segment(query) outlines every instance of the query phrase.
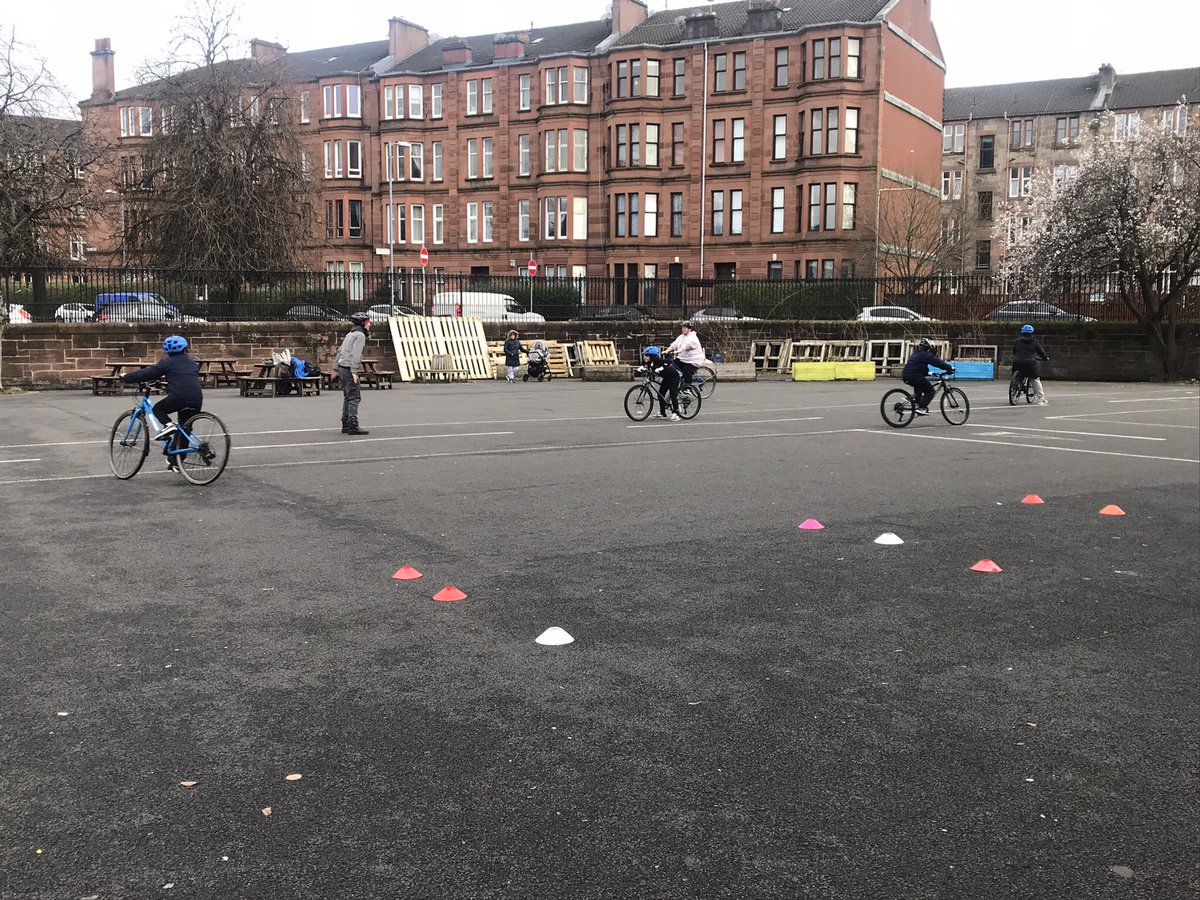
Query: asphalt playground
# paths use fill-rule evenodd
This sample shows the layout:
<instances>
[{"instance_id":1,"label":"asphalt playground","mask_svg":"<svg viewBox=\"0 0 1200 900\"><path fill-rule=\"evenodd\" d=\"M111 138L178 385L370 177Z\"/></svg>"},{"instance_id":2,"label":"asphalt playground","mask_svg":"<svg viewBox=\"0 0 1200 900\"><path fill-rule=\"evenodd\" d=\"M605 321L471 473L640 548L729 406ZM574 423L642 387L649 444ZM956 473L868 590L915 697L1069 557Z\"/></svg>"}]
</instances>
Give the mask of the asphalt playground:
<instances>
[{"instance_id":1,"label":"asphalt playground","mask_svg":"<svg viewBox=\"0 0 1200 900\"><path fill-rule=\"evenodd\" d=\"M340 397L242 399L229 389L209 391L206 404L234 434L230 468L209 488L189 486L153 453L137 478L121 483L107 471L108 429L132 399L67 392L0 395L0 898L95 898L537 898L906 898L1194 898L1200 895L1197 801L1197 567L1200 563L1200 393L1195 386L1048 382L1049 407L1009 407L1003 382L963 382L973 407L968 425L952 427L936 414L898 432L882 423L878 400L891 384L722 384L692 422L633 424L621 411L626 384L554 383L411 386L363 394L364 439L339 434ZM534 642L553 625L575 638L561 647ZM455 603L431 599L449 585L467 595ZM392 579L402 565L421 571L419 580ZM973 571L985 559L1003 571Z\"/></svg>"}]
</instances>

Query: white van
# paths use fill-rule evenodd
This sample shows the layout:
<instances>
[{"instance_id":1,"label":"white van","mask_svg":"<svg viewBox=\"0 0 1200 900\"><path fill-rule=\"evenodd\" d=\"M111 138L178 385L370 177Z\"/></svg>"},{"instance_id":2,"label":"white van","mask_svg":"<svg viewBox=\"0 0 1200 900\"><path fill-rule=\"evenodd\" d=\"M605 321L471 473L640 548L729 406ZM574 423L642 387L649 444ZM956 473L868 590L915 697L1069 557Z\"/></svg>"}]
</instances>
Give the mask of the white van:
<instances>
[{"instance_id":1,"label":"white van","mask_svg":"<svg viewBox=\"0 0 1200 900\"><path fill-rule=\"evenodd\" d=\"M433 316L454 316L480 318L484 321L495 322L546 322L545 317L537 313L530 313L510 295L490 292L453 291L434 294L433 303Z\"/></svg>"}]
</instances>

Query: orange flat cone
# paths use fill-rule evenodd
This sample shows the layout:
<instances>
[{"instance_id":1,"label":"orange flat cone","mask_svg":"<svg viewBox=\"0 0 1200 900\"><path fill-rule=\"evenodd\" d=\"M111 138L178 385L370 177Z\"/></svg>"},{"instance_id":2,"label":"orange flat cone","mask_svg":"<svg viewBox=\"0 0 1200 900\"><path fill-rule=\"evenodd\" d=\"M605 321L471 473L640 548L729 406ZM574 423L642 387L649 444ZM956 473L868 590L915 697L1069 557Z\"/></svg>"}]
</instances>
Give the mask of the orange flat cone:
<instances>
[{"instance_id":1,"label":"orange flat cone","mask_svg":"<svg viewBox=\"0 0 1200 900\"><path fill-rule=\"evenodd\" d=\"M411 566L403 566L392 575L393 580L412 580L422 577L422 573Z\"/></svg>"},{"instance_id":2,"label":"orange flat cone","mask_svg":"<svg viewBox=\"0 0 1200 900\"><path fill-rule=\"evenodd\" d=\"M1099 514L1111 516L1122 516L1126 514L1118 505L1110 504L1099 510Z\"/></svg>"},{"instance_id":3,"label":"orange flat cone","mask_svg":"<svg viewBox=\"0 0 1200 900\"><path fill-rule=\"evenodd\" d=\"M1046 502L1036 494L1028 494L1020 501L1022 504L1031 505L1043 504Z\"/></svg>"},{"instance_id":4,"label":"orange flat cone","mask_svg":"<svg viewBox=\"0 0 1200 900\"><path fill-rule=\"evenodd\" d=\"M969 568L974 571L986 573L997 573L1003 571L996 563L989 559L982 559L974 565Z\"/></svg>"},{"instance_id":5,"label":"orange flat cone","mask_svg":"<svg viewBox=\"0 0 1200 900\"><path fill-rule=\"evenodd\" d=\"M467 595L456 587L452 586L446 586L440 591L433 595L432 600L443 602L448 602L459 601L467 598Z\"/></svg>"}]
</instances>

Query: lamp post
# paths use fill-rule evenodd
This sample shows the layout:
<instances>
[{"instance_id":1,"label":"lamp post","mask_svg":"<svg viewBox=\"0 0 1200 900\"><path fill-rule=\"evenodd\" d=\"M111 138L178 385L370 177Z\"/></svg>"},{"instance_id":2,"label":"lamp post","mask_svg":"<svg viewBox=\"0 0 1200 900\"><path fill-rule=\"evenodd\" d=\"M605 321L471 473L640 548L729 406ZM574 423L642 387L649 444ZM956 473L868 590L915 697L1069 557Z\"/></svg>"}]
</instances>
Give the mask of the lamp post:
<instances>
[{"instance_id":1,"label":"lamp post","mask_svg":"<svg viewBox=\"0 0 1200 900\"><path fill-rule=\"evenodd\" d=\"M411 142L394 141L389 144L387 172L388 176L388 226L387 230L389 241L389 274L391 306L396 306L395 270L394 265L395 224L393 183L394 179L394 168L398 160L397 147L411 148Z\"/></svg>"},{"instance_id":2,"label":"lamp post","mask_svg":"<svg viewBox=\"0 0 1200 900\"><path fill-rule=\"evenodd\" d=\"M126 268L126 220L124 194L114 189L106 189L104 193L118 196L120 203L121 229L120 235L121 257L121 267Z\"/></svg>"}]
</instances>

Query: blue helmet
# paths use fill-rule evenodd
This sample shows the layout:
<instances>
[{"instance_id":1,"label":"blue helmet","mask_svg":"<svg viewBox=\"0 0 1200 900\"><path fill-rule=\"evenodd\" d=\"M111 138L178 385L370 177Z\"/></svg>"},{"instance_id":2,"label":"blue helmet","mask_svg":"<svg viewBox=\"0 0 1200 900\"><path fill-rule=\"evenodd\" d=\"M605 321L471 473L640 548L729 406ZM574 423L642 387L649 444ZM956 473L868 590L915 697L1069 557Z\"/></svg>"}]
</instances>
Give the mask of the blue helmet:
<instances>
[{"instance_id":1,"label":"blue helmet","mask_svg":"<svg viewBox=\"0 0 1200 900\"><path fill-rule=\"evenodd\" d=\"M170 354L183 352L188 347L188 343L186 339L179 335L173 335L166 338L163 343L163 348L166 353Z\"/></svg>"},{"instance_id":2,"label":"blue helmet","mask_svg":"<svg viewBox=\"0 0 1200 900\"><path fill-rule=\"evenodd\" d=\"M644 355L656 357L660 355L662 350L657 346L647 346L642 351Z\"/></svg>"},{"instance_id":3,"label":"blue helmet","mask_svg":"<svg viewBox=\"0 0 1200 900\"><path fill-rule=\"evenodd\" d=\"M1031 324L1026 324L1021 327L1020 332L1023 334L1030 334L1034 333L1034 328Z\"/></svg>"}]
</instances>

